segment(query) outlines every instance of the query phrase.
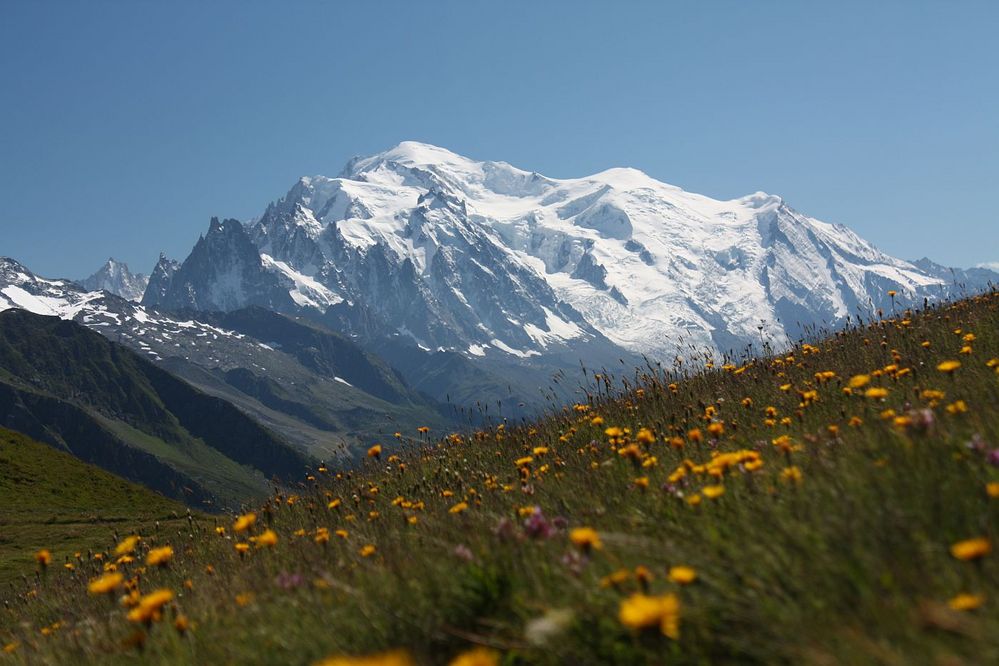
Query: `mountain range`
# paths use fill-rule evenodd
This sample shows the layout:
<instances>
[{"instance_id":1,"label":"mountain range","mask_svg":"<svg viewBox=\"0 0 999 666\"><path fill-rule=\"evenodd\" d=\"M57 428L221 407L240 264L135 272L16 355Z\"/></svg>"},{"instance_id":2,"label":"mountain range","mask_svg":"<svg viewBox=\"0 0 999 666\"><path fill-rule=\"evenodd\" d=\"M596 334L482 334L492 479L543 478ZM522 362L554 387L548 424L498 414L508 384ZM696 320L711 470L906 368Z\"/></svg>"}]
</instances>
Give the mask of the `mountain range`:
<instances>
[{"instance_id":1,"label":"mountain range","mask_svg":"<svg viewBox=\"0 0 999 666\"><path fill-rule=\"evenodd\" d=\"M441 428L451 422L444 408L407 385L390 366L349 339L317 325L257 307L220 313L162 312L103 291L88 291L72 280L41 278L12 259L0 259L0 310L17 309L71 320L102 335L184 380L205 393L226 400L291 443L320 458L331 459L354 455L361 444L370 445L372 439L390 437L396 429L425 425Z\"/></svg>"},{"instance_id":2,"label":"mountain range","mask_svg":"<svg viewBox=\"0 0 999 666\"><path fill-rule=\"evenodd\" d=\"M395 339L423 349L452 351L468 358L527 359L540 366L562 355L610 357L621 353L666 358L688 345L719 352L757 342L762 335L780 346L814 325L838 326L850 315L867 315L895 305L945 297L961 282L974 289L999 276L985 269L952 272L927 260L909 262L889 256L843 226L816 220L793 209L780 197L760 192L724 202L664 184L635 169L617 168L579 179L553 179L500 162L475 161L434 146L406 141L376 156L351 159L337 177L305 176L258 217L245 223L216 219L180 266L159 264L142 304L165 308L227 311L251 305L307 316L365 341Z\"/></svg>"},{"instance_id":3,"label":"mountain range","mask_svg":"<svg viewBox=\"0 0 999 666\"><path fill-rule=\"evenodd\" d=\"M345 461L362 455L368 446L427 425L435 433L482 420L523 416L585 397L580 385L587 370L629 371L642 363L781 347L818 327L835 328L851 318L975 291L999 282L999 274L987 268L953 269L924 258L911 262L889 256L845 227L811 218L791 208L782 198L760 192L724 202L684 191L633 169L617 168L579 179L554 179L501 162L475 161L427 144L405 142L381 154L350 160L337 176L304 176L253 220L214 218L182 262L161 256L147 278L112 259L83 281L40 277L13 259L0 258L0 312L0 343L0 423L189 503L224 504L261 492L268 478L290 473L312 459ZM239 443L228 441L221 429L242 433Z\"/></svg>"}]
</instances>

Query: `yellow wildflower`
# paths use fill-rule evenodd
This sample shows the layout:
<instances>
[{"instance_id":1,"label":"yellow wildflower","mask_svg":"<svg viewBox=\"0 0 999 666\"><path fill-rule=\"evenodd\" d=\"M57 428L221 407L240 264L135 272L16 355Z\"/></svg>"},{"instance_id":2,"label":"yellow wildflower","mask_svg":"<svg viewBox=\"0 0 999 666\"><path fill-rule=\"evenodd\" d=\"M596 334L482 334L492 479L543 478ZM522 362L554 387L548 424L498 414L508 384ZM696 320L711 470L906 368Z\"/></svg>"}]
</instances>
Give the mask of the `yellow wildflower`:
<instances>
[{"instance_id":1,"label":"yellow wildflower","mask_svg":"<svg viewBox=\"0 0 999 666\"><path fill-rule=\"evenodd\" d=\"M679 638L680 603L676 595L650 596L640 593L636 593L621 601L619 609L619 620L625 626L631 629L641 629L658 626L663 634L675 640Z\"/></svg>"},{"instance_id":2,"label":"yellow wildflower","mask_svg":"<svg viewBox=\"0 0 999 666\"><path fill-rule=\"evenodd\" d=\"M799 467L795 466L790 466L781 471L781 479L790 483L800 483L802 480L802 473Z\"/></svg>"},{"instance_id":3,"label":"yellow wildflower","mask_svg":"<svg viewBox=\"0 0 999 666\"><path fill-rule=\"evenodd\" d=\"M256 537L256 547L258 548L275 546L278 542L278 535L272 529L267 529L263 533Z\"/></svg>"},{"instance_id":4,"label":"yellow wildflower","mask_svg":"<svg viewBox=\"0 0 999 666\"><path fill-rule=\"evenodd\" d=\"M671 581L683 585L689 584L695 581L697 577L696 570L688 566L677 565L670 568L668 576Z\"/></svg>"},{"instance_id":5,"label":"yellow wildflower","mask_svg":"<svg viewBox=\"0 0 999 666\"><path fill-rule=\"evenodd\" d=\"M138 604L127 614L127 619L132 622L148 624L159 620L161 616L161 608L174 599L174 593L168 589L159 589L145 596L143 596L138 600Z\"/></svg>"},{"instance_id":6,"label":"yellow wildflower","mask_svg":"<svg viewBox=\"0 0 999 666\"><path fill-rule=\"evenodd\" d=\"M88 592L93 595L107 594L112 592L119 587L120 587L124 580L124 576L120 573L115 572L107 574L91 580L88 586Z\"/></svg>"},{"instance_id":7,"label":"yellow wildflower","mask_svg":"<svg viewBox=\"0 0 999 666\"><path fill-rule=\"evenodd\" d=\"M257 518L255 513L249 512L238 517L233 526L233 532L239 533L247 530L255 524Z\"/></svg>"},{"instance_id":8,"label":"yellow wildflower","mask_svg":"<svg viewBox=\"0 0 999 666\"><path fill-rule=\"evenodd\" d=\"M705 486L702 490L703 495L709 499L713 499L717 498L721 496L725 493L725 487L719 484L715 485Z\"/></svg>"},{"instance_id":9,"label":"yellow wildflower","mask_svg":"<svg viewBox=\"0 0 999 666\"><path fill-rule=\"evenodd\" d=\"M991 545L986 538L980 537L961 541L952 545L950 549L951 554L957 559L965 561L977 559L983 557L991 552Z\"/></svg>"},{"instance_id":10,"label":"yellow wildflower","mask_svg":"<svg viewBox=\"0 0 999 666\"><path fill-rule=\"evenodd\" d=\"M952 610L959 611L967 611L976 609L984 603L985 599L984 595L979 595L963 593L955 596L948 601L948 605Z\"/></svg>"},{"instance_id":11,"label":"yellow wildflower","mask_svg":"<svg viewBox=\"0 0 999 666\"><path fill-rule=\"evenodd\" d=\"M860 374L854 376L849 380L848 385L851 389L858 389L863 387L870 383L871 379L870 375L864 374Z\"/></svg>"},{"instance_id":12,"label":"yellow wildflower","mask_svg":"<svg viewBox=\"0 0 999 666\"><path fill-rule=\"evenodd\" d=\"M326 658L314 663L313 666L415 666L415 662L406 651L399 650L379 654L364 656L334 656Z\"/></svg>"},{"instance_id":13,"label":"yellow wildflower","mask_svg":"<svg viewBox=\"0 0 999 666\"><path fill-rule=\"evenodd\" d=\"M146 564L149 566L164 566L174 557L174 550L170 545L152 549L148 553L146 559Z\"/></svg>"},{"instance_id":14,"label":"yellow wildflower","mask_svg":"<svg viewBox=\"0 0 999 666\"><path fill-rule=\"evenodd\" d=\"M599 535L595 530L589 527L579 527L571 530L569 534L570 541L579 548L585 551L602 549L603 545Z\"/></svg>"},{"instance_id":15,"label":"yellow wildflower","mask_svg":"<svg viewBox=\"0 0 999 666\"><path fill-rule=\"evenodd\" d=\"M136 535L131 535L122 540L115 548L115 555L119 556L128 555L134 552L138 544L140 537Z\"/></svg>"},{"instance_id":16,"label":"yellow wildflower","mask_svg":"<svg viewBox=\"0 0 999 666\"><path fill-rule=\"evenodd\" d=\"M449 662L449 666L499 666L500 662L500 654L494 650L480 646L465 651L456 656Z\"/></svg>"}]
</instances>

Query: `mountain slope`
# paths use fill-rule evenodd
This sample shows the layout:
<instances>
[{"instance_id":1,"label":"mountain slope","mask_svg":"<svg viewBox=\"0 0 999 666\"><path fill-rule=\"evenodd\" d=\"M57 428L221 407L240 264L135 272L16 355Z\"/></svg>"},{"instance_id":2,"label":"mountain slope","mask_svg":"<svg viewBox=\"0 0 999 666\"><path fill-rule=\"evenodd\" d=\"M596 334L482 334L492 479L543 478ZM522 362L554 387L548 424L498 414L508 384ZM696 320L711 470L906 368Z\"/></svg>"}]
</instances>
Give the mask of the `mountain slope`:
<instances>
[{"instance_id":1,"label":"mountain slope","mask_svg":"<svg viewBox=\"0 0 999 666\"><path fill-rule=\"evenodd\" d=\"M239 554L228 537L209 530L161 537L179 552L168 568L122 566L144 595L164 588L178 595L146 625L143 643L125 640L139 629L123 609L84 592L85 577L99 573L100 563L35 586L0 609L0 642L17 642L25 663L108 663L140 658L156 663L321 664L622 664L999 664L999 376L999 291L874 321L738 366L708 368L686 376L681 367L651 368L627 384L609 377L596 378L586 401L543 419L415 443L397 459L372 460L349 477L317 468L294 502L283 492L253 511L258 523L238 537L257 546ZM61 633L44 640L37 630L65 620ZM181 613L195 628L179 635L172 622Z\"/></svg>"},{"instance_id":2,"label":"mountain slope","mask_svg":"<svg viewBox=\"0 0 999 666\"><path fill-rule=\"evenodd\" d=\"M304 468L307 458L226 402L204 394L132 352L75 323L18 310L0 312L0 425L16 429L164 494L194 504L226 504L267 492L269 477L293 478Z\"/></svg>"},{"instance_id":3,"label":"mountain slope","mask_svg":"<svg viewBox=\"0 0 999 666\"><path fill-rule=\"evenodd\" d=\"M75 561L74 553L100 552L105 549L116 533L123 534L135 530L143 533L152 532L159 521L163 530L189 527L184 506L69 455L11 430L0 428L0 570L0 584L5 584L22 574L30 574L35 567L34 553L42 549L50 549L54 562Z\"/></svg>"},{"instance_id":4,"label":"mountain slope","mask_svg":"<svg viewBox=\"0 0 999 666\"><path fill-rule=\"evenodd\" d=\"M226 399L291 442L326 458L354 455L395 430L429 426L441 429L450 419L447 413L405 384L390 368L358 347L356 343L319 326L259 309L222 314L187 312L171 314L124 300L106 292L89 292L69 281L44 279L12 260L0 258L0 310L15 308L70 319L124 345L208 393ZM147 295L179 268L161 257Z\"/></svg>"},{"instance_id":5,"label":"mountain slope","mask_svg":"<svg viewBox=\"0 0 999 666\"><path fill-rule=\"evenodd\" d=\"M690 344L723 352L766 340L783 345L813 324L839 325L850 315L866 314L895 305L939 298L954 291L938 270L887 256L843 226L825 223L797 212L779 197L760 193L729 201L718 201L662 183L635 169L611 169L585 178L553 179L499 162L478 162L427 144L405 142L379 155L351 160L338 177L315 176L302 179L241 232L234 221L215 223L169 286L146 298L166 306L226 310L256 304L311 316L366 340L406 338L416 347L454 351L467 357L542 364L566 350L581 358L631 353L666 358ZM217 253L240 258L238 271L198 270L208 237ZM981 271L967 274L975 289L997 275Z\"/></svg>"}]
</instances>

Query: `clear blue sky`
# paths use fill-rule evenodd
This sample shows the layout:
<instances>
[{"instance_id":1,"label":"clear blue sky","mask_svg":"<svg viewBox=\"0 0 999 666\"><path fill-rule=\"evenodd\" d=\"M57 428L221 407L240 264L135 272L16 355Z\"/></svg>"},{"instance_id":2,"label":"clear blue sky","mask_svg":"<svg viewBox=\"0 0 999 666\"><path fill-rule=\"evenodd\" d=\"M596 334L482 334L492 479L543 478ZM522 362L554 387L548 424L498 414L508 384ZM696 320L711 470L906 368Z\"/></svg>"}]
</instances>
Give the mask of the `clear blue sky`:
<instances>
[{"instance_id":1,"label":"clear blue sky","mask_svg":"<svg viewBox=\"0 0 999 666\"><path fill-rule=\"evenodd\" d=\"M777 193L806 214L846 224L891 254L963 266L999 259L999 38L999 2L605 2L327 2L6 2L0 11L0 254L15 256L42 275L82 277L111 254L148 273L160 250L182 259L213 215L248 219L286 191L301 174L336 174L351 155L375 153L408 138L433 143L475 158L502 160L555 177L581 176L613 166L633 166L674 185L724 199L759 190Z\"/></svg>"}]
</instances>

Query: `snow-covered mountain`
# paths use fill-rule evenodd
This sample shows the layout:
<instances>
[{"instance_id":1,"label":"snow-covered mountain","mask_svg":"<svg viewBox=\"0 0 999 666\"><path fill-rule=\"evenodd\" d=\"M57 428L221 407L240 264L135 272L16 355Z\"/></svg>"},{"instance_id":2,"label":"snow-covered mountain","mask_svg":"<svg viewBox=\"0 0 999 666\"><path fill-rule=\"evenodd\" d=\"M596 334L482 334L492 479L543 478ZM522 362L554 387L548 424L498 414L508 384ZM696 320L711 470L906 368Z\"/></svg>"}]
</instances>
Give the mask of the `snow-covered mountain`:
<instances>
[{"instance_id":1,"label":"snow-covered mountain","mask_svg":"<svg viewBox=\"0 0 999 666\"><path fill-rule=\"evenodd\" d=\"M110 257L105 264L93 274L79 283L89 291L98 291L103 290L128 300L137 302L141 300L149 282L149 277L143 274L133 274L125 263L119 262Z\"/></svg>"},{"instance_id":2,"label":"snow-covered mountain","mask_svg":"<svg viewBox=\"0 0 999 666\"><path fill-rule=\"evenodd\" d=\"M949 294L952 281L934 266L913 264L885 254L843 226L820 221L795 211L780 197L760 192L729 201L714 200L658 181L635 169L617 168L578 179L553 179L500 162L475 161L434 146L407 141L383 153L350 161L338 177L305 177L249 224L216 220L166 286L146 293L144 303L165 307L228 310L254 304L289 312L306 312L354 333L370 337L403 336L422 347L455 350L469 357L531 358L598 346L663 357L686 343L722 350L740 347L765 335L779 344L798 335L806 324L836 324L852 314L869 314L890 304L888 291L897 291L896 302L916 302Z\"/></svg>"}]
</instances>

